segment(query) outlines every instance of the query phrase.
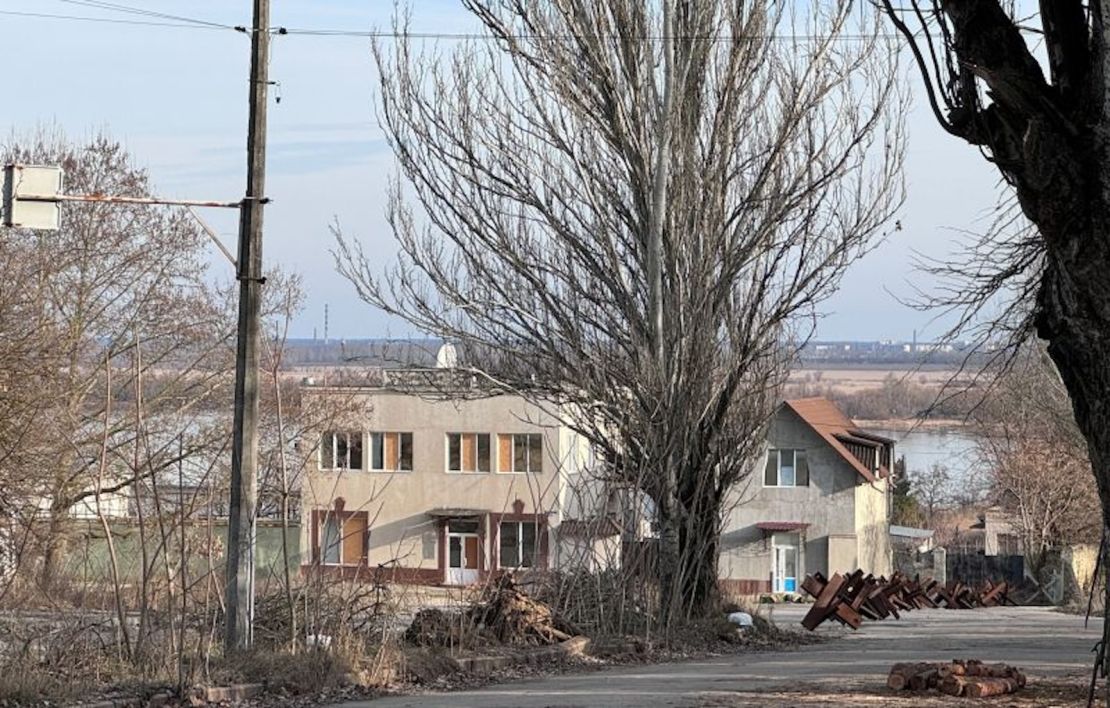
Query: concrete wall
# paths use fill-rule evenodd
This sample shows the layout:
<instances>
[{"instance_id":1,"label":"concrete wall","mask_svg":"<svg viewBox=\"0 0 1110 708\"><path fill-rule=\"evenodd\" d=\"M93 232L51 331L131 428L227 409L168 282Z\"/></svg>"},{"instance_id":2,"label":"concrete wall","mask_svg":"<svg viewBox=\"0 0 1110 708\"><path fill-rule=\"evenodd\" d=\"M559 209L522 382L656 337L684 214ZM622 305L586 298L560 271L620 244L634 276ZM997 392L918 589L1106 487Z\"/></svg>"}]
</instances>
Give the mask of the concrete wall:
<instances>
[{"instance_id":1,"label":"concrete wall","mask_svg":"<svg viewBox=\"0 0 1110 708\"><path fill-rule=\"evenodd\" d=\"M891 576L892 571L892 553L889 530L889 501L888 497L889 479L881 479L869 484L861 479L856 489L856 535L858 544L858 568L875 575ZM839 571L853 570L856 566L844 566L833 569Z\"/></svg>"},{"instance_id":2,"label":"concrete wall","mask_svg":"<svg viewBox=\"0 0 1110 708\"><path fill-rule=\"evenodd\" d=\"M724 519L719 568L724 581L764 581L769 589L772 569L772 540L755 524L770 521L791 521L806 522L800 554L804 559L798 582L808 573L846 571L866 564L865 570L889 573L889 538L885 532L887 520L885 482L875 490L807 424L788 407L782 406L771 423L766 449L806 449L810 476L809 487L769 488L762 486L766 455L761 455L751 474L741 488L733 492L730 510Z\"/></svg>"},{"instance_id":3,"label":"concrete wall","mask_svg":"<svg viewBox=\"0 0 1110 708\"><path fill-rule=\"evenodd\" d=\"M344 511L367 511L371 528L368 552L368 565L391 562L406 568L429 570L438 569L442 536L438 531L439 521L427 512L436 509L472 509L499 513L546 514L550 531L557 527L561 517L563 476L577 472L581 456L578 439L567 434L549 414L515 396L500 396L464 401L446 401L380 389L345 390L325 389L305 392L315 406L327 406L343 397L343 405L354 409L335 429L413 433L413 470L399 472L349 471L319 471L317 455L311 459L303 491L303 548L312 548L312 512L333 508L336 498L344 499ZM491 433L494 471L497 467L497 433L542 433L545 439L542 473L448 473L447 433ZM485 568L489 566L493 530L483 528L486 545ZM357 399L352 407L349 397Z\"/></svg>"},{"instance_id":4,"label":"concrete wall","mask_svg":"<svg viewBox=\"0 0 1110 708\"><path fill-rule=\"evenodd\" d=\"M1085 602L1089 595L1097 564L1098 554L1098 546L1091 544L1078 544L1064 549L1061 554L1062 574L1066 581L1065 592L1065 599L1077 600ZM1096 591L1095 596L1097 603L1103 600Z\"/></svg>"},{"instance_id":5,"label":"concrete wall","mask_svg":"<svg viewBox=\"0 0 1110 708\"><path fill-rule=\"evenodd\" d=\"M828 546L828 558L827 567L829 573L838 572L850 572L859 566L859 543L856 534L829 536L827 540Z\"/></svg>"},{"instance_id":6,"label":"concrete wall","mask_svg":"<svg viewBox=\"0 0 1110 708\"><path fill-rule=\"evenodd\" d=\"M62 575L75 582L106 583L111 579L110 556L104 531L99 521L74 520L72 537L67 542L62 571ZM186 538L188 577L194 581L208 573L210 559L215 573L222 579L224 573L227 526L226 519L214 519L210 529L204 519L196 519L186 527ZM121 582L125 584L135 584L141 579L142 559L141 542L137 522L114 519L110 524ZM260 586L283 575L282 528L276 522L261 521L256 528L256 575ZM300 550L300 527L295 523L285 531L289 557L289 567L297 573L302 562ZM156 523L149 523L146 531L148 552L152 554L161 542ZM173 561L177 560L179 530L175 528L171 540ZM160 561L154 569L164 579L164 566Z\"/></svg>"}]
</instances>

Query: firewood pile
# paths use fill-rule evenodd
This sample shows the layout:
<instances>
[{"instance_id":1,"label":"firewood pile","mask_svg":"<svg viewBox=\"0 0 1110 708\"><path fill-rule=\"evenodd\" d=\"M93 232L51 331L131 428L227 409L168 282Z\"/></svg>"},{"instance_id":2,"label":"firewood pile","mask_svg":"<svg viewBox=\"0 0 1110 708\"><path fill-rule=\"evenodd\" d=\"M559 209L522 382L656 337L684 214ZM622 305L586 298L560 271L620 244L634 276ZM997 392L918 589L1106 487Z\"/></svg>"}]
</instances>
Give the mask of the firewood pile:
<instances>
[{"instance_id":1,"label":"firewood pile","mask_svg":"<svg viewBox=\"0 0 1110 708\"><path fill-rule=\"evenodd\" d=\"M1005 582L995 584L987 580L981 588L974 588L959 581L953 581L943 585L931 578L909 577L897 572L889 579L866 574L861 569L846 575L835 573L828 580L820 573L808 575L801 588L814 599L814 604L800 623L811 631L830 619L857 630L865 619L875 621L892 617L898 620L900 613L927 608L969 609L1016 603L1008 596L1009 588Z\"/></svg>"},{"instance_id":2,"label":"firewood pile","mask_svg":"<svg viewBox=\"0 0 1110 708\"><path fill-rule=\"evenodd\" d=\"M494 580L483 589L476 602L458 612L448 612L434 608L424 609L417 613L405 633L406 641L417 646L430 647L461 647L484 643L539 645L556 644L578 634L574 627L553 612L550 606L532 597L521 588L510 575L503 575Z\"/></svg>"},{"instance_id":3,"label":"firewood pile","mask_svg":"<svg viewBox=\"0 0 1110 708\"><path fill-rule=\"evenodd\" d=\"M1026 677L1018 668L1002 664L986 664L978 660L955 660L948 663L899 663L892 665L886 684L892 689L922 692L935 689L946 695L976 698L1010 694L1026 686Z\"/></svg>"},{"instance_id":4,"label":"firewood pile","mask_svg":"<svg viewBox=\"0 0 1110 708\"><path fill-rule=\"evenodd\" d=\"M477 623L500 642L514 644L551 644L567 640L578 633L570 624L555 614L549 605L535 599L522 590L511 575L506 574L499 577L486 587L479 602L472 610L472 616Z\"/></svg>"}]
</instances>

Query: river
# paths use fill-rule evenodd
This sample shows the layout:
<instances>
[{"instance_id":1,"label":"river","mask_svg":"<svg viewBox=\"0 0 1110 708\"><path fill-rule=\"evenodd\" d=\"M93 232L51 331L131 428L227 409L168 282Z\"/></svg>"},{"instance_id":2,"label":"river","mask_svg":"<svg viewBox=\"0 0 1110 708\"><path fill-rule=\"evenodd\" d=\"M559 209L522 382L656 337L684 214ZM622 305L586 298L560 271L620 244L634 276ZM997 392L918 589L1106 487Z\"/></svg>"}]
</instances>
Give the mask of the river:
<instances>
[{"instance_id":1,"label":"river","mask_svg":"<svg viewBox=\"0 0 1110 708\"><path fill-rule=\"evenodd\" d=\"M911 430L886 427L873 427L861 425L862 429L897 440L895 456L904 455L909 472L927 471L935 464L946 467L954 482L971 479L975 469L979 464L975 441L969 434L958 426L948 427L920 427Z\"/></svg>"}]
</instances>

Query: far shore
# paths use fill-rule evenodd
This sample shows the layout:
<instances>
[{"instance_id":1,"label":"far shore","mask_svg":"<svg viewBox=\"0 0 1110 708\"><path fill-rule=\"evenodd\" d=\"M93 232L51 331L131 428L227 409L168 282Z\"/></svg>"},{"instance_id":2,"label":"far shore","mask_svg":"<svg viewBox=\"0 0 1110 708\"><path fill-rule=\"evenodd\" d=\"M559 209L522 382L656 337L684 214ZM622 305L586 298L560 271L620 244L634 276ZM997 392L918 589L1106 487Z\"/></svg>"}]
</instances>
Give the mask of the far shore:
<instances>
[{"instance_id":1,"label":"far shore","mask_svg":"<svg viewBox=\"0 0 1110 708\"><path fill-rule=\"evenodd\" d=\"M924 430L937 433L951 432L963 432L968 425L963 418L943 418L922 420L898 418L899 419L883 419L877 420L853 419L857 426L863 430L888 430L898 432L908 432L912 430Z\"/></svg>"}]
</instances>

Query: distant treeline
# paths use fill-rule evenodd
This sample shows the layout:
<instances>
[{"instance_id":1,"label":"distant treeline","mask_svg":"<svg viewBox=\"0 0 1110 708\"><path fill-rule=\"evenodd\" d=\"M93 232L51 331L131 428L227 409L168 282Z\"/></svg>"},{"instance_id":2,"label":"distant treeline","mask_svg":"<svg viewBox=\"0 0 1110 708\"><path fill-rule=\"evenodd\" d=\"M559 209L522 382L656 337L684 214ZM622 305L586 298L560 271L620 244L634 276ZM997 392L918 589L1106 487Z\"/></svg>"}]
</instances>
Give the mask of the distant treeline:
<instances>
[{"instance_id":1,"label":"distant treeline","mask_svg":"<svg viewBox=\"0 0 1110 708\"><path fill-rule=\"evenodd\" d=\"M911 381L907 378L889 374L879 386L855 390L849 390L833 385L811 380L787 385L785 392L787 398L824 397L835 402L852 419L877 420L913 418L927 414L933 418L963 418L978 400L976 391L969 386L956 382L945 388L938 385L925 385Z\"/></svg>"}]
</instances>

